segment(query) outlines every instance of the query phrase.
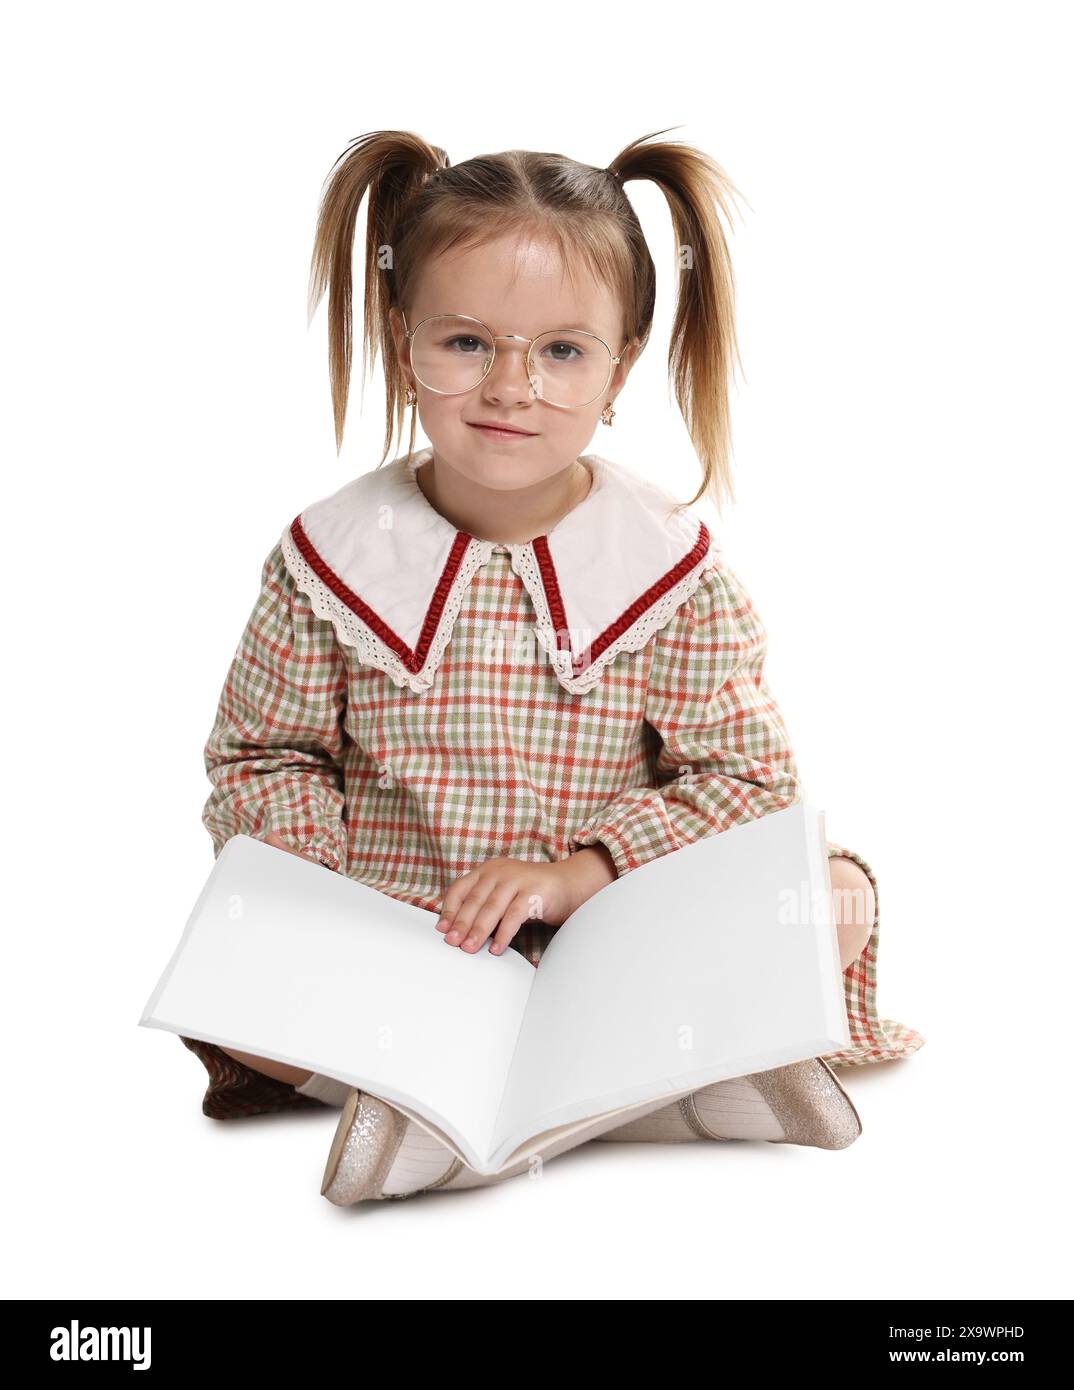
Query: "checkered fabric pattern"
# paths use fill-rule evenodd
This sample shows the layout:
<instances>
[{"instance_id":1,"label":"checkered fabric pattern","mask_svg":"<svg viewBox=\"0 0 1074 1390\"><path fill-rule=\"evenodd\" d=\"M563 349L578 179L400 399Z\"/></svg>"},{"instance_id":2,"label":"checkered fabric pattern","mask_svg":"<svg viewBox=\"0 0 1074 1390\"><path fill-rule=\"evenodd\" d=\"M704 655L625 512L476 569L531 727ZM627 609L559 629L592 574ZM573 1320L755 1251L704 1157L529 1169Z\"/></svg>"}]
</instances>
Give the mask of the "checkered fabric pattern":
<instances>
[{"instance_id":1,"label":"checkered fabric pattern","mask_svg":"<svg viewBox=\"0 0 1074 1390\"><path fill-rule=\"evenodd\" d=\"M277 543L264 564L260 593L226 678L204 756L212 789L202 816L217 855L233 835L275 832L294 847L315 852L327 866L407 903L436 912L451 882L491 856L553 863L597 841L606 846L621 875L697 839L793 804L804 795L787 731L764 676L766 631L739 577L719 558L704 570L696 591L638 653L620 653L590 692L575 696L561 687L533 635L533 606L506 552L494 552L471 581L434 683L422 694L397 685L381 671L362 665L294 585ZM879 1019L876 1006L880 895L871 866L854 850L829 842L828 851L859 863L873 886L877 908L868 945L843 976L852 1047L825 1057L831 1065L856 1065L908 1056L925 1042L921 1034L899 1022ZM280 1109L312 1100L235 1062L212 1044L183 1038L211 1074L202 1110L216 1119ZM511 944L536 966L555 926L529 921Z\"/></svg>"}]
</instances>

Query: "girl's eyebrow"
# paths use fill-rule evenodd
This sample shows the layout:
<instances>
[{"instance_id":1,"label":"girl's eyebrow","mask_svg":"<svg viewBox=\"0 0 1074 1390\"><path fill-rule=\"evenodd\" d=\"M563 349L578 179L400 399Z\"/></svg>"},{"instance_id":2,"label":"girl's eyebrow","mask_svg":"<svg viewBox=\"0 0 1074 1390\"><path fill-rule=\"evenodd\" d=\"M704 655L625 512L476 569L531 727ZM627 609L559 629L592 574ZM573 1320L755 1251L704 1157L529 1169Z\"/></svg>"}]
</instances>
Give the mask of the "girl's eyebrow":
<instances>
[{"instance_id":1,"label":"girl's eyebrow","mask_svg":"<svg viewBox=\"0 0 1074 1390\"><path fill-rule=\"evenodd\" d=\"M546 333L551 332L575 330L587 332L597 337L603 338L603 334L600 330L584 322L561 323L541 331L533 337L539 337ZM443 316L447 317L460 314L458 310L444 311ZM479 315L462 315L466 317L474 318L490 327Z\"/></svg>"}]
</instances>

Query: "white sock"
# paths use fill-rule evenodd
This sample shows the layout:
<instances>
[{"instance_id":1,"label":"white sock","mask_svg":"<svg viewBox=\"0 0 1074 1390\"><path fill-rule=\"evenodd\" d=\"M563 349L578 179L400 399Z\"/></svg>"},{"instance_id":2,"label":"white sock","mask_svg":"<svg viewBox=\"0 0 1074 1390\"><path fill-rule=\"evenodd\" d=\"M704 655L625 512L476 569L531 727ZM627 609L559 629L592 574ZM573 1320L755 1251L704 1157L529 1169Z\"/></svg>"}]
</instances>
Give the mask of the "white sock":
<instances>
[{"instance_id":1,"label":"white sock","mask_svg":"<svg viewBox=\"0 0 1074 1390\"><path fill-rule=\"evenodd\" d=\"M327 1105L342 1108L352 1088L344 1082L313 1072L305 1082L295 1087L296 1092L311 1096Z\"/></svg>"},{"instance_id":2,"label":"white sock","mask_svg":"<svg viewBox=\"0 0 1074 1390\"><path fill-rule=\"evenodd\" d=\"M694 1093L692 1098L695 1109L703 1124L717 1134L729 1139L783 1140L785 1132L765 1099L751 1083L742 1078L735 1078L711 1085Z\"/></svg>"},{"instance_id":3,"label":"white sock","mask_svg":"<svg viewBox=\"0 0 1074 1390\"><path fill-rule=\"evenodd\" d=\"M412 1121L409 1120L402 1143L383 1186L384 1195L399 1195L420 1190L444 1175L455 1160L455 1155L437 1139Z\"/></svg>"}]
</instances>

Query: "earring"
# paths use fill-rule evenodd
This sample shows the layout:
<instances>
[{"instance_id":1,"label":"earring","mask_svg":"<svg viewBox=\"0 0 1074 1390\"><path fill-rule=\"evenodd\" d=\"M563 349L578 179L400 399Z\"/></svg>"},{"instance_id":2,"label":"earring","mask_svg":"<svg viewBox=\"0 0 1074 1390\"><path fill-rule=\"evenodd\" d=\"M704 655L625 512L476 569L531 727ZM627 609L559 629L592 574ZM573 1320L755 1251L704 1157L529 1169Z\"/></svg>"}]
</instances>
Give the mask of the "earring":
<instances>
[{"instance_id":1,"label":"earring","mask_svg":"<svg viewBox=\"0 0 1074 1390\"><path fill-rule=\"evenodd\" d=\"M616 412L612 408L610 401L605 406L601 414L602 423L608 426L612 426L612 420Z\"/></svg>"},{"instance_id":2,"label":"earring","mask_svg":"<svg viewBox=\"0 0 1074 1390\"><path fill-rule=\"evenodd\" d=\"M411 385L408 381L406 388L405 404L409 407L415 405L417 398L416 393Z\"/></svg>"}]
</instances>

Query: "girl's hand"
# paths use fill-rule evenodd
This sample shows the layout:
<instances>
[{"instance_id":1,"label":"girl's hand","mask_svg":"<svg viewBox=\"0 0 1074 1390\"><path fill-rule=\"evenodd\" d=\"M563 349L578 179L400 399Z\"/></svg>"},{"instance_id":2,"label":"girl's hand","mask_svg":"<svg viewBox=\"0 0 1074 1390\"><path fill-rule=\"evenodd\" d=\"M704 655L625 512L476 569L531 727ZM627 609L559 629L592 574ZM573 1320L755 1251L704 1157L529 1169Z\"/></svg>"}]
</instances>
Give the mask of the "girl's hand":
<instances>
[{"instance_id":1,"label":"girl's hand","mask_svg":"<svg viewBox=\"0 0 1074 1390\"><path fill-rule=\"evenodd\" d=\"M613 861L603 845L583 848L565 860L553 863L535 863L502 857L491 859L456 880L445 895L436 927L448 945L458 945L469 954L479 951L491 934L495 933L489 948L493 954L502 954L526 920L539 919L553 926L560 926L584 901L617 876Z\"/></svg>"}]
</instances>

